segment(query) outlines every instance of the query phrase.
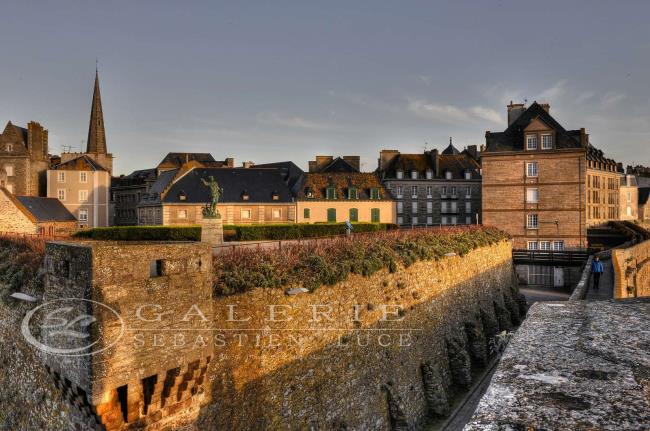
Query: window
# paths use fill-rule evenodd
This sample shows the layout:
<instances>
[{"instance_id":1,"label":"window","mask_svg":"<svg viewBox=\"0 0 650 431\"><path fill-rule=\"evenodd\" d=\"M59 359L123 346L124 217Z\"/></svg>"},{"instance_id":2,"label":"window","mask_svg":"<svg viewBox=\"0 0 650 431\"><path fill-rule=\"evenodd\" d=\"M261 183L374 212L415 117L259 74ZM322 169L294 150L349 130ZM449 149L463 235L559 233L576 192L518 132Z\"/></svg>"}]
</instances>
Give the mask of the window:
<instances>
[{"instance_id":1,"label":"window","mask_svg":"<svg viewBox=\"0 0 650 431\"><path fill-rule=\"evenodd\" d=\"M403 196L403 187L400 185L398 185L396 191L397 189L397 197L400 198Z\"/></svg>"},{"instance_id":2,"label":"window","mask_svg":"<svg viewBox=\"0 0 650 431\"><path fill-rule=\"evenodd\" d=\"M416 170L412 170L414 171L411 171L411 179L418 179L418 172Z\"/></svg>"},{"instance_id":3,"label":"window","mask_svg":"<svg viewBox=\"0 0 650 431\"><path fill-rule=\"evenodd\" d=\"M466 202L465 205L465 212L467 213L471 213L471 202Z\"/></svg>"},{"instance_id":4,"label":"window","mask_svg":"<svg viewBox=\"0 0 650 431\"><path fill-rule=\"evenodd\" d=\"M457 195L457 188L456 186L452 186L451 189L451 194L453 198L454 196L454 199Z\"/></svg>"},{"instance_id":5,"label":"window","mask_svg":"<svg viewBox=\"0 0 650 431\"><path fill-rule=\"evenodd\" d=\"M66 190L64 189L58 189L57 192L57 196L60 201L65 201L66 199Z\"/></svg>"},{"instance_id":6,"label":"window","mask_svg":"<svg viewBox=\"0 0 650 431\"><path fill-rule=\"evenodd\" d=\"M448 220L446 216L442 216L444 217L441 217L441 223L442 225L446 225L448 224Z\"/></svg>"},{"instance_id":7,"label":"window","mask_svg":"<svg viewBox=\"0 0 650 431\"><path fill-rule=\"evenodd\" d=\"M349 211L349 221L352 222L358 222L358 209L354 208L350 208Z\"/></svg>"},{"instance_id":8,"label":"window","mask_svg":"<svg viewBox=\"0 0 650 431\"><path fill-rule=\"evenodd\" d=\"M58 172L57 175L57 179L59 183L64 183L65 181L65 172Z\"/></svg>"},{"instance_id":9,"label":"window","mask_svg":"<svg viewBox=\"0 0 650 431\"><path fill-rule=\"evenodd\" d=\"M88 210L86 209L79 209L78 216L78 220L81 222L87 222L88 220Z\"/></svg>"},{"instance_id":10,"label":"window","mask_svg":"<svg viewBox=\"0 0 650 431\"><path fill-rule=\"evenodd\" d=\"M471 186L466 186L466 191L465 196L466 198L470 198L471 196Z\"/></svg>"},{"instance_id":11,"label":"window","mask_svg":"<svg viewBox=\"0 0 650 431\"><path fill-rule=\"evenodd\" d=\"M399 216L398 218L397 216L397 223L398 225L402 225L403 223L403 217Z\"/></svg>"},{"instance_id":12,"label":"window","mask_svg":"<svg viewBox=\"0 0 650 431\"><path fill-rule=\"evenodd\" d=\"M539 249L544 251L548 251L551 250L551 242L549 241L540 241L539 244Z\"/></svg>"},{"instance_id":13,"label":"window","mask_svg":"<svg viewBox=\"0 0 650 431\"><path fill-rule=\"evenodd\" d=\"M278 193L274 191L272 194L272 200L274 201L278 201L280 197Z\"/></svg>"},{"instance_id":14,"label":"window","mask_svg":"<svg viewBox=\"0 0 650 431\"><path fill-rule=\"evenodd\" d=\"M79 201L82 202L87 202L88 200L88 191L86 190L79 190Z\"/></svg>"},{"instance_id":15,"label":"window","mask_svg":"<svg viewBox=\"0 0 650 431\"><path fill-rule=\"evenodd\" d=\"M631 201L631 193L632 192L628 191L626 196L627 198L627 202L630 203Z\"/></svg>"},{"instance_id":16,"label":"window","mask_svg":"<svg viewBox=\"0 0 650 431\"><path fill-rule=\"evenodd\" d=\"M182 209L177 211L177 217L180 219L186 219L187 217L187 210Z\"/></svg>"},{"instance_id":17,"label":"window","mask_svg":"<svg viewBox=\"0 0 650 431\"><path fill-rule=\"evenodd\" d=\"M272 210L272 218L275 220L281 219L282 215L282 210L279 208L277 208Z\"/></svg>"},{"instance_id":18,"label":"window","mask_svg":"<svg viewBox=\"0 0 650 431\"><path fill-rule=\"evenodd\" d=\"M309 219L310 217L310 209L308 208L304 208L303 213L303 218L305 219Z\"/></svg>"},{"instance_id":19,"label":"window","mask_svg":"<svg viewBox=\"0 0 650 431\"><path fill-rule=\"evenodd\" d=\"M348 190L348 199L354 200L358 199L358 191L356 187L350 187Z\"/></svg>"},{"instance_id":20,"label":"window","mask_svg":"<svg viewBox=\"0 0 650 431\"><path fill-rule=\"evenodd\" d=\"M552 135L550 134L542 134L542 149L551 149L553 148Z\"/></svg>"},{"instance_id":21,"label":"window","mask_svg":"<svg viewBox=\"0 0 650 431\"><path fill-rule=\"evenodd\" d=\"M441 189L441 196L444 197L447 195L447 186L442 186Z\"/></svg>"},{"instance_id":22,"label":"window","mask_svg":"<svg viewBox=\"0 0 650 431\"><path fill-rule=\"evenodd\" d=\"M370 199L376 200L380 198L379 193L379 189L377 188L371 188L370 193Z\"/></svg>"},{"instance_id":23,"label":"window","mask_svg":"<svg viewBox=\"0 0 650 431\"><path fill-rule=\"evenodd\" d=\"M328 187L326 191L326 199L336 199L336 191L334 187Z\"/></svg>"},{"instance_id":24,"label":"window","mask_svg":"<svg viewBox=\"0 0 650 431\"><path fill-rule=\"evenodd\" d=\"M433 211L433 203L429 201L429 202L426 203L427 211L427 213L432 213Z\"/></svg>"},{"instance_id":25,"label":"window","mask_svg":"<svg viewBox=\"0 0 650 431\"><path fill-rule=\"evenodd\" d=\"M403 172L402 170L398 170L397 169L396 174L397 179L403 179Z\"/></svg>"},{"instance_id":26,"label":"window","mask_svg":"<svg viewBox=\"0 0 650 431\"><path fill-rule=\"evenodd\" d=\"M538 175L538 167L537 162L530 162L526 163L526 173L528 177L537 177Z\"/></svg>"},{"instance_id":27,"label":"window","mask_svg":"<svg viewBox=\"0 0 650 431\"><path fill-rule=\"evenodd\" d=\"M427 216L427 225L432 225L433 223L433 219L430 215L428 218Z\"/></svg>"},{"instance_id":28,"label":"window","mask_svg":"<svg viewBox=\"0 0 650 431\"><path fill-rule=\"evenodd\" d=\"M627 206L626 211L627 217L632 216L632 208L629 206Z\"/></svg>"},{"instance_id":29,"label":"window","mask_svg":"<svg viewBox=\"0 0 650 431\"><path fill-rule=\"evenodd\" d=\"M375 223L379 223L380 221L380 209L378 208L372 208L371 211L371 222Z\"/></svg>"},{"instance_id":30,"label":"window","mask_svg":"<svg viewBox=\"0 0 650 431\"><path fill-rule=\"evenodd\" d=\"M537 141L537 135L526 135L526 149L529 150L537 150L538 146Z\"/></svg>"},{"instance_id":31,"label":"window","mask_svg":"<svg viewBox=\"0 0 650 431\"><path fill-rule=\"evenodd\" d=\"M446 171L445 174L445 178L449 180L452 179L452 172L450 171Z\"/></svg>"},{"instance_id":32,"label":"window","mask_svg":"<svg viewBox=\"0 0 650 431\"><path fill-rule=\"evenodd\" d=\"M14 176L14 169L13 165L5 165L5 171L7 175L7 177L11 177Z\"/></svg>"},{"instance_id":33,"label":"window","mask_svg":"<svg viewBox=\"0 0 650 431\"><path fill-rule=\"evenodd\" d=\"M530 188L526 189L526 202L529 203L538 203L539 197L539 192L538 188Z\"/></svg>"},{"instance_id":34,"label":"window","mask_svg":"<svg viewBox=\"0 0 650 431\"><path fill-rule=\"evenodd\" d=\"M560 241L554 241L553 244L553 250L556 251L563 251L564 249L564 241L562 240L558 240Z\"/></svg>"},{"instance_id":35,"label":"window","mask_svg":"<svg viewBox=\"0 0 650 431\"><path fill-rule=\"evenodd\" d=\"M433 190L432 186L427 186L426 191L427 198L431 198L433 195L432 189Z\"/></svg>"},{"instance_id":36,"label":"window","mask_svg":"<svg viewBox=\"0 0 650 431\"><path fill-rule=\"evenodd\" d=\"M252 213L251 209L242 209L240 215L241 213L241 219L251 219Z\"/></svg>"},{"instance_id":37,"label":"window","mask_svg":"<svg viewBox=\"0 0 650 431\"><path fill-rule=\"evenodd\" d=\"M397 213L400 214L403 212L403 202L397 202Z\"/></svg>"},{"instance_id":38,"label":"window","mask_svg":"<svg viewBox=\"0 0 650 431\"><path fill-rule=\"evenodd\" d=\"M413 201L415 202L412 202L412 213L414 214L418 212L418 205L417 201Z\"/></svg>"},{"instance_id":39,"label":"window","mask_svg":"<svg viewBox=\"0 0 650 431\"><path fill-rule=\"evenodd\" d=\"M538 218L538 214L528 214L527 217L527 228L530 229L537 229L539 223Z\"/></svg>"},{"instance_id":40,"label":"window","mask_svg":"<svg viewBox=\"0 0 650 431\"><path fill-rule=\"evenodd\" d=\"M456 213L458 209L457 206L457 202L453 202L449 203L451 204L451 211L452 213Z\"/></svg>"},{"instance_id":41,"label":"window","mask_svg":"<svg viewBox=\"0 0 650 431\"><path fill-rule=\"evenodd\" d=\"M470 171L466 171L464 176L466 180L470 180L472 179L472 175Z\"/></svg>"},{"instance_id":42,"label":"window","mask_svg":"<svg viewBox=\"0 0 650 431\"><path fill-rule=\"evenodd\" d=\"M538 242L536 241L528 241L527 244L527 249L530 250L538 250Z\"/></svg>"},{"instance_id":43,"label":"window","mask_svg":"<svg viewBox=\"0 0 650 431\"><path fill-rule=\"evenodd\" d=\"M327 211L327 222L332 222L330 223L336 222L336 209L334 208L328 208Z\"/></svg>"},{"instance_id":44,"label":"window","mask_svg":"<svg viewBox=\"0 0 650 431\"><path fill-rule=\"evenodd\" d=\"M427 169L426 174L426 179L432 179L433 175L433 173L431 169Z\"/></svg>"},{"instance_id":45,"label":"window","mask_svg":"<svg viewBox=\"0 0 650 431\"><path fill-rule=\"evenodd\" d=\"M8 152L12 152L13 150L13 145L12 143L8 143L6 146L6 151Z\"/></svg>"},{"instance_id":46,"label":"window","mask_svg":"<svg viewBox=\"0 0 650 431\"><path fill-rule=\"evenodd\" d=\"M163 275L163 265L162 260L155 260L150 262L150 277L158 277Z\"/></svg>"},{"instance_id":47,"label":"window","mask_svg":"<svg viewBox=\"0 0 650 431\"><path fill-rule=\"evenodd\" d=\"M470 223L471 225L471 216L466 216L465 224L469 225Z\"/></svg>"},{"instance_id":48,"label":"window","mask_svg":"<svg viewBox=\"0 0 650 431\"><path fill-rule=\"evenodd\" d=\"M447 211L447 203L448 202L445 201L441 202L441 211L442 213L446 213Z\"/></svg>"},{"instance_id":49,"label":"window","mask_svg":"<svg viewBox=\"0 0 650 431\"><path fill-rule=\"evenodd\" d=\"M417 198L418 192L418 187L416 186L412 186L412 193L411 191L412 198Z\"/></svg>"},{"instance_id":50,"label":"window","mask_svg":"<svg viewBox=\"0 0 650 431\"><path fill-rule=\"evenodd\" d=\"M82 183L86 183L87 181L87 172L80 172L79 175L79 182Z\"/></svg>"},{"instance_id":51,"label":"window","mask_svg":"<svg viewBox=\"0 0 650 431\"><path fill-rule=\"evenodd\" d=\"M451 223L452 225L456 225L457 223L457 218L456 216L452 216L451 219Z\"/></svg>"}]
</instances>

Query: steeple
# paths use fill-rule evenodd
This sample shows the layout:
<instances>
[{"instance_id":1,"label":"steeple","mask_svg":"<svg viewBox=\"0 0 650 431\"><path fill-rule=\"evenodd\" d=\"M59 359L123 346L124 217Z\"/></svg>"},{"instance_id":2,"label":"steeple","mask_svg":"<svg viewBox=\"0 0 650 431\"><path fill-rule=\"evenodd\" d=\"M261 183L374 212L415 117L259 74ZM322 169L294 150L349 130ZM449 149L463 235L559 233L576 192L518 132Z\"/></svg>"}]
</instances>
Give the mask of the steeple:
<instances>
[{"instance_id":1,"label":"steeple","mask_svg":"<svg viewBox=\"0 0 650 431\"><path fill-rule=\"evenodd\" d=\"M87 153L92 153L107 154L107 149L103 116L100 92L99 83L98 71L96 68L96 73L94 87L88 135L87 144Z\"/></svg>"}]
</instances>

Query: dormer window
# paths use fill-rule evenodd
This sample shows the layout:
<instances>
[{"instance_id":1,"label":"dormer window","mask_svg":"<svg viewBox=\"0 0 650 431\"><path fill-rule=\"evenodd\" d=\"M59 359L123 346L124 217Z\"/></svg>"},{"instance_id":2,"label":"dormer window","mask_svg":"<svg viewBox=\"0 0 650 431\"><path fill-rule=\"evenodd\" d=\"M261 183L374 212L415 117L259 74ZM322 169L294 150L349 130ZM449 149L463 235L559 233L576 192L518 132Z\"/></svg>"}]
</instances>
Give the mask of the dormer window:
<instances>
[{"instance_id":1,"label":"dormer window","mask_svg":"<svg viewBox=\"0 0 650 431\"><path fill-rule=\"evenodd\" d=\"M350 187L348 190L348 199L353 200L359 199L358 198L358 189L355 187Z\"/></svg>"},{"instance_id":2,"label":"dormer window","mask_svg":"<svg viewBox=\"0 0 650 431\"><path fill-rule=\"evenodd\" d=\"M430 180L431 179L433 178L433 171L431 169L427 169L426 174L426 179Z\"/></svg>"},{"instance_id":3,"label":"dormer window","mask_svg":"<svg viewBox=\"0 0 650 431\"><path fill-rule=\"evenodd\" d=\"M446 171L445 174L445 178L449 180L453 179L452 178L452 172L450 171Z\"/></svg>"},{"instance_id":4,"label":"dormer window","mask_svg":"<svg viewBox=\"0 0 650 431\"><path fill-rule=\"evenodd\" d=\"M529 134L531 135L526 135L526 149L529 150L537 150L538 148L537 135L535 134Z\"/></svg>"},{"instance_id":5,"label":"dormer window","mask_svg":"<svg viewBox=\"0 0 650 431\"><path fill-rule=\"evenodd\" d=\"M314 197L313 190L309 187L308 186L305 190L305 194L307 198L312 198Z\"/></svg>"},{"instance_id":6,"label":"dormer window","mask_svg":"<svg viewBox=\"0 0 650 431\"><path fill-rule=\"evenodd\" d=\"M380 198L379 193L379 189L375 187L374 187L370 189L370 199L376 200Z\"/></svg>"},{"instance_id":7,"label":"dormer window","mask_svg":"<svg viewBox=\"0 0 650 431\"><path fill-rule=\"evenodd\" d=\"M403 171L398 169L396 172L396 175L397 179L403 179Z\"/></svg>"},{"instance_id":8,"label":"dormer window","mask_svg":"<svg viewBox=\"0 0 650 431\"><path fill-rule=\"evenodd\" d=\"M184 191L180 191L179 194L179 200L182 201L186 201L187 199L187 195Z\"/></svg>"},{"instance_id":9,"label":"dormer window","mask_svg":"<svg viewBox=\"0 0 650 431\"><path fill-rule=\"evenodd\" d=\"M548 150L553 148L553 143L552 134L542 134L542 149L544 150Z\"/></svg>"},{"instance_id":10,"label":"dormer window","mask_svg":"<svg viewBox=\"0 0 650 431\"><path fill-rule=\"evenodd\" d=\"M326 192L326 199L336 199L336 190L335 188L330 186L331 187L327 187Z\"/></svg>"},{"instance_id":11,"label":"dormer window","mask_svg":"<svg viewBox=\"0 0 650 431\"><path fill-rule=\"evenodd\" d=\"M272 196L272 200L274 201L278 201L279 199L279 195L277 191L273 191Z\"/></svg>"},{"instance_id":12,"label":"dormer window","mask_svg":"<svg viewBox=\"0 0 650 431\"><path fill-rule=\"evenodd\" d=\"M472 175L470 171L466 171L464 175L465 179L466 180L470 180L472 179Z\"/></svg>"},{"instance_id":13,"label":"dormer window","mask_svg":"<svg viewBox=\"0 0 650 431\"><path fill-rule=\"evenodd\" d=\"M241 196L243 201L249 201L250 197L249 193L245 190L244 189Z\"/></svg>"},{"instance_id":14,"label":"dormer window","mask_svg":"<svg viewBox=\"0 0 650 431\"><path fill-rule=\"evenodd\" d=\"M411 173L411 179L415 179L414 180L418 179L418 172L416 170L412 170Z\"/></svg>"}]
</instances>

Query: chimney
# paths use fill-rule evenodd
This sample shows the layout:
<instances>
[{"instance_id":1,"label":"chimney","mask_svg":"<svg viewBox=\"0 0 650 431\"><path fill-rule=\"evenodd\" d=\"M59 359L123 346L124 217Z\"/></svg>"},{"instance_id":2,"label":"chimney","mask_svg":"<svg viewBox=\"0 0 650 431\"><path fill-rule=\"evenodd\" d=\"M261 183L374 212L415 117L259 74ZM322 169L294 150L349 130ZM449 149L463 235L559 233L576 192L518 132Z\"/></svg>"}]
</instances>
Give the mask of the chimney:
<instances>
[{"instance_id":1,"label":"chimney","mask_svg":"<svg viewBox=\"0 0 650 431\"><path fill-rule=\"evenodd\" d=\"M467 151L471 156L474 160L478 160L479 156L478 149L477 145L470 145L467 147Z\"/></svg>"},{"instance_id":2,"label":"chimney","mask_svg":"<svg viewBox=\"0 0 650 431\"><path fill-rule=\"evenodd\" d=\"M345 161L353 167L358 171L360 171L360 156L342 156L343 160Z\"/></svg>"},{"instance_id":3,"label":"chimney","mask_svg":"<svg viewBox=\"0 0 650 431\"><path fill-rule=\"evenodd\" d=\"M430 156L433 164L434 170L434 176L439 176L440 174L440 157L439 153L437 149L435 149L430 152Z\"/></svg>"},{"instance_id":4,"label":"chimney","mask_svg":"<svg viewBox=\"0 0 650 431\"><path fill-rule=\"evenodd\" d=\"M333 156L316 156L315 161L309 161L309 172L318 172L327 165L333 161Z\"/></svg>"},{"instance_id":5,"label":"chimney","mask_svg":"<svg viewBox=\"0 0 650 431\"><path fill-rule=\"evenodd\" d=\"M397 150L380 150L380 156L378 162L378 169L381 171L385 171L388 167L392 160L401 153Z\"/></svg>"},{"instance_id":6,"label":"chimney","mask_svg":"<svg viewBox=\"0 0 650 431\"><path fill-rule=\"evenodd\" d=\"M550 104L546 103L541 103L540 106L548 113L550 113Z\"/></svg>"},{"instance_id":7,"label":"chimney","mask_svg":"<svg viewBox=\"0 0 650 431\"><path fill-rule=\"evenodd\" d=\"M589 143L589 139L588 138L589 136L586 132L585 128L581 128L580 131L580 143L583 148L587 148Z\"/></svg>"},{"instance_id":8,"label":"chimney","mask_svg":"<svg viewBox=\"0 0 650 431\"><path fill-rule=\"evenodd\" d=\"M255 166L255 163L251 161L247 161L242 163L242 167L247 169Z\"/></svg>"},{"instance_id":9,"label":"chimney","mask_svg":"<svg viewBox=\"0 0 650 431\"><path fill-rule=\"evenodd\" d=\"M227 158L226 157L225 162L226 167L230 168L234 168L235 163L234 158Z\"/></svg>"},{"instance_id":10,"label":"chimney","mask_svg":"<svg viewBox=\"0 0 650 431\"><path fill-rule=\"evenodd\" d=\"M509 126L516 121L519 117L526 109L524 104L522 103L515 104L511 101L509 105L507 105L508 119L508 126Z\"/></svg>"},{"instance_id":11,"label":"chimney","mask_svg":"<svg viewBox=\"0 0 650 431\"><path fill-rule=\"evenodd\" d=\"M624 166L623 168L623 163L619 162L617 164L617 171L621 173L625 173Z\"/></svg>"}]
</instances>

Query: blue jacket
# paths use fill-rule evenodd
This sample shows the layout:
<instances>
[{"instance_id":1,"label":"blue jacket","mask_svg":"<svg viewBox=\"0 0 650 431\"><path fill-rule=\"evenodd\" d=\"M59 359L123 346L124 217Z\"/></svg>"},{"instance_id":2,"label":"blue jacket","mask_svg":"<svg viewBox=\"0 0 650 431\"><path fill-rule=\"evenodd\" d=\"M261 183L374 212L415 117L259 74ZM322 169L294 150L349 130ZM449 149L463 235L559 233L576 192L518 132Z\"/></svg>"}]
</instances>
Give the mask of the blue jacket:
<instances>
[{"instance_id":1,"label":"blue jacket","mask_svg":"<svg viewBox=\"0 0 650 431\"><path fill-rule=\"evenodd\" d=\"M601 261L597 261L593 260L591 266L591 272L597 273L601 273L605 270Z\"/></svg>"}]
</instances>

